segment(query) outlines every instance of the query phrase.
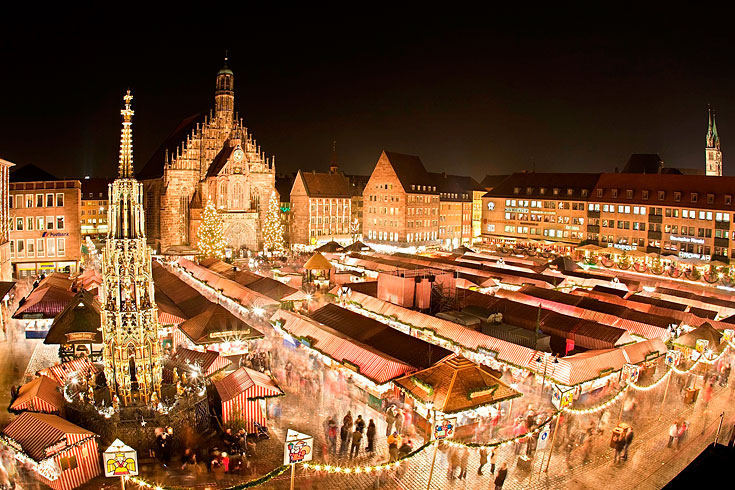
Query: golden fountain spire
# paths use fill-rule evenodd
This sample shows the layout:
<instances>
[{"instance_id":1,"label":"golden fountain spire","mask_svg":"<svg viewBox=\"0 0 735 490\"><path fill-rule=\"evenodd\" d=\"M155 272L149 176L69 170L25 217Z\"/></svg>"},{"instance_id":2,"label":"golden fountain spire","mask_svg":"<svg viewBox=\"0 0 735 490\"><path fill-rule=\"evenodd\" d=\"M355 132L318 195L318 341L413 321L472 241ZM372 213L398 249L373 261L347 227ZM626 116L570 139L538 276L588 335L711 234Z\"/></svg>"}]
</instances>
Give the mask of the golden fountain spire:
<instances>
[{"instance_id":1,"label":"golden fountain spire","mask_svg":"<svg viewBox=\"0 0 735 490\"><path fill-rule=\"evenodd\" d=\"M133 165L132 142L132 117L134 112L131 108L131 102L133 98L129 89L123 98L125 103L125 107L121 112L123 119L123 123L120 147L119 172L119 178L125 179L129 178L133 178Z\"/></svg>"}]
</instances>

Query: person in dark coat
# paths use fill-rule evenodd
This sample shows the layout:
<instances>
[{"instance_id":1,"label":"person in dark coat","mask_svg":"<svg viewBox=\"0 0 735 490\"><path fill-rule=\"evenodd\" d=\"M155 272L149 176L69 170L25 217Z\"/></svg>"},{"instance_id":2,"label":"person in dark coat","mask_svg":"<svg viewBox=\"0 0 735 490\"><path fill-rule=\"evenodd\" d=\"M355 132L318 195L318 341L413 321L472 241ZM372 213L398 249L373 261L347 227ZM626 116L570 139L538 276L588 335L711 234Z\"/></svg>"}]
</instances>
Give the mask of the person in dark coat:
<instances>
[{"instance_id":1,"label":"person in dark coat","mask_svg":"<svg viewBox=\"0 0 735 490\"><path fill-rule=\"evenodd\" d=\"M622 458L622 459L627 461L628 457L628 451L633 439L634 434L632 428L628 428L624 441L625 441L624 448L624 452Z\"/></svg>"},{"instance_id":2,"label":"person in dark coat","mask_svg":"<svg viewBox=\"0 0 735 490\"><path fill-rule=\"evenodd\" d=\"M352 441L350 449L349 458L351 459L359 454L359 450L360 444L362 437L362 432L356 429L352 434Z\"/></svg>"},{"instance_id":3,"label":"person in dark coat","mask_svg":"<svg viewBox=\"0 0 735 490\"><path fill-rule=\"evenodd\" d=\"M507 464L505 461L500 467L494 481L495 485L495 490L501 490L503 486L505 480L507 476Z\"/></svg>"},{"instance_id":4,"label":"person in dark coat","mask_svg":"<svg viewBox=\"0 0 735 490\"><path fill-rule=\"evenodd\" d=\"M374 419L370 419L367 429L367 446L366 450L369 454L374 452L374 444L376 433L376 426L373 420Z\"/></svg>"},{"instance_id":5,"label":"person in dark coat","mask_svg":"<svg viewBox=\"0 0 735 490\"><path fill-rule=\"evenodd\" d=\"M340 431L340 439L341 443L339 453L340 451L340 455L344 455L347 451L347 447L349 443L348 439L350 439L350 431L347 425L343 424Z\"/></svg>"}]
</instances>

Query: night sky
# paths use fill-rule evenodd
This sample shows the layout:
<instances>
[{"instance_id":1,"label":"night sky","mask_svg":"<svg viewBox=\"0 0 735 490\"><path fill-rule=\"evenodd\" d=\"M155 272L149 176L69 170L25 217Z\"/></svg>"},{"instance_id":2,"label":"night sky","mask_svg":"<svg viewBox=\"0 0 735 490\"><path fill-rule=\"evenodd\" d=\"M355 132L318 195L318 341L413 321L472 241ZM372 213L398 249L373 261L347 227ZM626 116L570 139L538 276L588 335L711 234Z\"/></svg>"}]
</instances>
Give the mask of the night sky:
<instances>
[{"instance_id":1,"label":"night sky","mask_svg":"<svg viewBox=\"0 0 735 490\"><path fill-rule=\"evenodd\" d=\"M5 22L0 33L0 157L21 165L31 162L60 176L114 176L117 164L121 98L126 88L133 89L135 163L138 170L182 118L212 108L215 74L221 66L225 49L229 49L236 80L236 107L266 153L275 156L278 173L307 169L326 169L335 138L343 171L369 174L382 149L418 154L430 170L468 174L480 179L486 174L535 169L539 171L609 171L623 166L630 153L660 153L667 166L703 168L707 103L716 107L726 174L735 174L735 156L728 151L735 139L735 72L732 61L733 38L724 12L639 11L625 5L620 12L598 12L562 11L465 10L454 16L424 4L403 12L360 3L364 11L346 11L347 3L327 11L266 11L249 8L237 13L230 4L210 3L214 15L197 24L164 15L139 12L130 16L146 23L127 28L79 15L21 23Z\"/></svg>"}]
</instances>

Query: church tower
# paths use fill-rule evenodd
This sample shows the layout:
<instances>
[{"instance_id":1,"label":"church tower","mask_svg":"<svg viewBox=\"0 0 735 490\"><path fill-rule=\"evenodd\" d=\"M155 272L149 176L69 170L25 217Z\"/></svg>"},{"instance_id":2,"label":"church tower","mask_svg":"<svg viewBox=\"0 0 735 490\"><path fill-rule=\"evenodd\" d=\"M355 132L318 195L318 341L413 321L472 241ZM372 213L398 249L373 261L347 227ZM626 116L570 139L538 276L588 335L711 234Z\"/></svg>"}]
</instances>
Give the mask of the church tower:
<instances>
[{"instance_id":1,"label":"church tower","mask_svg":"<svg viewBox=\"0 0 735 490\"><path fill-rule=\"evenodd\" d=\"M228 64L228 57L225 55L224 66L219 71L216 78L215 107L215 117L219 119L221 118L229 123L233 120L234 114L234 75Z\"/></svg>"},{"instance_id":2,"label":"church tower","mask_svg":"<svg viewBox=\"0 0 735 490\"><path fill-rule=\"evenodd\" d=\"M101 287L103 351L105 374L112 395L117 395L124 405L149 402L153 393L160 397L161 373L161 357L158 333L158 315L155 303L151 265L151 252L146 243L143 201L143 185L133 177L132 124L131 94L129 90L124 98L125 106L121 113L123 117L118 178L109 186L108 233L103 253L103 283Z\"/></svg>"},{"instance_id":3,"label":"church tower","mask_svg":"<svg viewBox=\"0 0 735 490\"><path fill-rule=\"evenodd\" d=\"M711 176L722 176L722 155L719 137L717 131L715 116L711 108L708 108L708 129L706 137L706 147L705 151L706 157L706 175Z\"/></svg>"}]
</instances>

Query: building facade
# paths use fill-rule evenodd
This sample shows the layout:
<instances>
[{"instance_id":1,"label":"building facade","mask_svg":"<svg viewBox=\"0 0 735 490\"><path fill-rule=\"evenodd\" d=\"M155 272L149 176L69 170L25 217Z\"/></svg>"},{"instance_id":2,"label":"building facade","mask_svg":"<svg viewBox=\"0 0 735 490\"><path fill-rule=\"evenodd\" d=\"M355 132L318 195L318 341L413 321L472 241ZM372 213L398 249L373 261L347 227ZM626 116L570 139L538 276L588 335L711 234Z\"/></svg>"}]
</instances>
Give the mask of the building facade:
<instances>
[{"instance_id":1,"label":"building facade","mask_svg":"<svg viewBox=\"0 0 735 490\"><path fill-rule=\"evenodd\" d=\"M217 74L214 110L207 116L194 115L183 121L137 175L144 185L145 191L146 225L149 243L157 250L164 253L179 248L196 248L196 231L202 208L211 199L222 213L225 221L225 236L232 249L259 249L262 244L262 225L270 198L275 189L275 167L274 158L266 156L235 111L234 92L234 74L226 64Z\"/></svg>"},{"instance_id":2,"label":"building facade","mask_svg":"<svg viewBox=\"0 0 735 490\"><path fill-rule=\"evenodd\" d=\"M685 258L711 259L726 262L735 257L734 234L731 228L734 213L735 177L665 174L551 174L516 173L483 197L483 241L491 243L516 244L570 252L576 246L589 243L604 247L676 255Z\"/></svg>"},{"instance_id":3,"label":"building facade","mask_svg":"<svg viewBox=\"0 0 735 490\"><path fill-rule=\"evenodd\" d=\"M290 192L291 212L291 243L312 245L333 240L343 242L349 242L351 238L352 202L352 193L349 179L344 175L338 172L323 173L298 171Z\"/></svg>"},{"instance_id":4,"label":"building facade","mask_svg":"<svg viewBox=\"0 0 735 490\"><path fill-rule=\"evenodd\" d=\"M108 230L107 213L109 204L108 197L108 187L111 182L109 179L101 178L93 178L86 177L81 182L81 232L83 236L100 237L105 236Z\"/></svg>"},{"instance_id":5,"label":"building facade","mask_svg":"<svg viewBox=\"0 0 735 490\"><path fill-rule=\"evenodd\" d=\"M9 231L10 221L9 204L10 200L9 191L9 179L10 169L14 164L4 159L0 159L0 281L8 281L12 280L13 270L10 253L10 240Z\"/></svg>"},{"instance_id":6,"label":"building facade","mask_svg":"<svg viewBox=\"0 0 735 490\"><path fill-rule=\"evenodd\" d=\"M366 243L399 247L439 246L439 195L438 184L426 170L418 156L383 151L380 156L363 192L363 237Z\"/></svg>"},{"instance_id":7,"label":"building facade","mask_svg":"<svg viewBox=\"0 0 735 490\"><path fill-rule=\"evenodd\" d=\"M472 243L473 235L473 215L476 207L481 209L481 202L476 206L475 199L475 193L480 185L470 177L443 174L430 174L440 183L439 188L440 213L439 222L439 240L444 248L456 248L462 245L468 245Z\"/></svg>"},{"instance_id":8,"label":"building facade","mask_svg":"<svg viewBox=\"0 0 735 490\"><path fill-rule=\"evenodd\" d=\"M81 255L81 227L80 223L81 185L78 180L56 180L58 181L11 182L8 199L9 211L9 251L15 277L23 277L56 271L77 272Z\"/></svg>"}]
</instances>

